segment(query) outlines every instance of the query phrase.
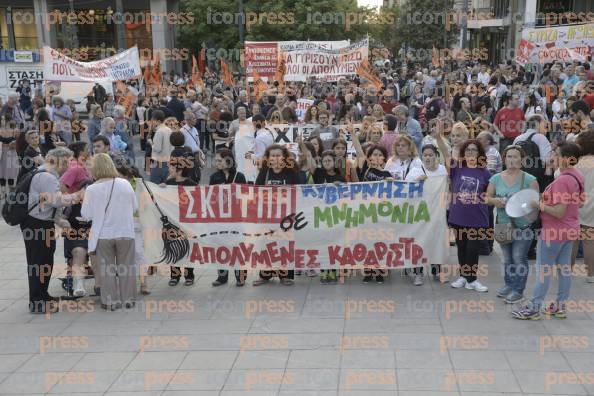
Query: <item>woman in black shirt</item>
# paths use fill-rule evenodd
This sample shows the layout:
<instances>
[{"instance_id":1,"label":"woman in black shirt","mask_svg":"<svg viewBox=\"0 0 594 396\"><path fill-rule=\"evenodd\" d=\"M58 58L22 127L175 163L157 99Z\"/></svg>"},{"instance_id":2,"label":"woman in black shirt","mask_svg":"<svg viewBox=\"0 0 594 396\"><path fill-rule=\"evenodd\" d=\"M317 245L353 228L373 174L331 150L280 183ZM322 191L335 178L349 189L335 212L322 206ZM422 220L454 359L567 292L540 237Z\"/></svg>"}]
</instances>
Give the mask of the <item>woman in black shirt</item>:
<instances>
[{"instance_id":1,"label":"woman in black shirt","mask_svg":"<svg viewBox=\"0 0 594 396\"><path fill-rule=\"evenodd\" d=\"M359 181L366 182L387 180L392 178L391 174L383 169L388 158L387 150L381 145L377 144L371 144L367 149L365 153L358 138L357 134L353 132L352 124L348 124L347 129L352 138L353 146L356 151L356 166L357 168Z\"/></svg>"},{"instance_id":2,"label":"woman in black shirt","mask_svg":"<svg viewBox=\"0 0 594 396\"><path fill-rule=\"evenodd\" d=\"M356 158L359 181L366 182L382 181L387 180L393 180L390 172L383 170L388 157L387 151L382 145L373 144L367 149L366 153L364 153L356 133L353 134L352 125L348 124L348 131L352 137L353 145L357 154ZM363 283L368 283L373 280L373 275L375 272L375 279L377 283L383 283L384 279L384 271L365 268Z\"/></svg>"},{"instance_id":3,"label":"woman in black shirt","mask_svg":"<svg viewBox=\"0 0 594 396\"><path fill-rule=\"evenodd\" d=\"M236 163L232 151L226 148L222 148L217 151L215 158L215 166L217 170L210 178L209 185L228 184L238 183L243 184L247 183L245 176L236 170ZM211 286L218 287L228 282L228 270L218 270L218 276ZM244 285L247 274L247 270L235 270L236 284L239 287Z\"/></svg>"},{"instance_id":4,"label":"woman in black shirt","mask_svg":"<svg viewBox=\"0 0 594 396\"><path fill-rule=\"evenodd\" d=\"M193 157L191 152L182 149L180 150L176 152L172 152L169 165L169 177L166 181L165 185L197 186L198 184L193 180L189 176L193 168ZM181 276L181 272L180 267L171 266L171 278L169 282L169 286L175 286L179 283ZM191 286L194 282L194 272L192 267L186 267L184 270L185 286Z\"/></svg>"},{"instance_id":5,"label":"woman in black shirt","mask_svg":"<svg viewBox=\"0 0 594 396\"><path fill-rule=\"evenodd\" d=\"M289 151L284 147L278 144L273 144L268 147L265 152L263 158L263 164L256 180L255 185L291 185L298 184L298 176L296 170L296 164L290 157ZM253 282L253 286L258 286L268 282L277 273L280 280L283 285L290 285L294 284L294 270L281 270L279 271L260 271L259 278Z\"/></svg>"}]
</instances>

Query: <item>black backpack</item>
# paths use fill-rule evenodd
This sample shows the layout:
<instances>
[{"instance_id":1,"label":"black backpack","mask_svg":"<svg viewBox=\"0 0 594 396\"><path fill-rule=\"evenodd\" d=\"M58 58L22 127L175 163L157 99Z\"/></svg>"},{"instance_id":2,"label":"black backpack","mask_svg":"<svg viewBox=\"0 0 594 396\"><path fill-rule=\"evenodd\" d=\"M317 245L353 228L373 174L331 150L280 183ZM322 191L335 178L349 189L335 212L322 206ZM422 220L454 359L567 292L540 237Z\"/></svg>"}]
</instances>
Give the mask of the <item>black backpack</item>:
<instances>
[{"instance_id":1,"label":"black backpack","mask_svg":"<svg viewBox=\"0 0 594 396\"><path fill-rule=\"evenodd\" d=\"M425 116L427 121L429 121L435 118L439 115L440 109L438 102L439 104L439 99L437 99L439 98L433 99L427 104Z\"/></svg>"},{"instance_id":2,"label":"black backpack","mask_svg":"<svg viewBox=\"0 0 594 396\"><path fill-rule=\"evenodd\" d=\"M7 194L5 203L2 208L2 216L8 225L14 226L22 224L30 213L39 204L37 203L28 210L29 193L32 180L35 175L46 171L42 170L36 170L26 174L23 178L17 185L15 189Z\"/></svg>"},{"instance_id":3,"label":"black backpack","mask_svg":"<svg viewBox=\"0 0 594 396\"><path fill-rule=\"evenodd\" d=\"M537 181L540 183L545 173L545 165L544 161L540 157L540 151L539 147L531 138L537 133L533 133L528 136L526 140L519 141L517 144L519 146L524 150L525 154L523 161L524 163L523 170L528 173L536 177Z\"/></svg>"}]
</instances>

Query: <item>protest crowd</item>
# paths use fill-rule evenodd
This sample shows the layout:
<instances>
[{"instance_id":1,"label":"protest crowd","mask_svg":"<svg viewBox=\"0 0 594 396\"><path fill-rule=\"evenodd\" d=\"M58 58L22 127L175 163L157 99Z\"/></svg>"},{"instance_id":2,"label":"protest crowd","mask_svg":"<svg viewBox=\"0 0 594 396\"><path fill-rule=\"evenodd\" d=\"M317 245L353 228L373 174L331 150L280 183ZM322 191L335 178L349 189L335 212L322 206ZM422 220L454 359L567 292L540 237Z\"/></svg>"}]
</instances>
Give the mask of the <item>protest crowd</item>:
<instances>
[{"instance_id":1,"label":"protest crowd","mask_svg":"<svg viewBox=\"0 0 594 396\"><path fill-rule=\"evenodd\" d=\"M594 178L594 62L553 63L529 70L511 61L501 64L464 63L453 68L391 60L379 65L366 63L366 72L334 79L310 79L304 82L284 82L281 76L266 82L258 77L206 70L182 75L162 73L158 68L146 71L142 79L116 83L113 95L98 83L88 95L87 114L78 114L74 104L58 96L23 88L6 98L1 108L0 143L0 184L5 218L17 218L26 247L29 284L29 308L32 313L57 312L59 299L48 293L57 241L63 237L68 273L64 286L72 298L100 297L105 310L134 307L139 294L148 295L156 267L145 260L136 187L145 180L164 187L227 184L279 185L403 181L415 182L435 177L447 177L451 197L446 217L452 244L457 250L460 277L449 279L451 287L487 292L489 288L476 276L480 255L491 255L495 244L500 245L505 273L504 286L495 293L508 304L517 304L511 315L518 319L538 319L543 315L565 318L575 260L582 256L587 270L587 282L594 282ZM337 284L341 269L264 271L249 275L254 286L268 284L277 276L282 285L293 285L297 276L318 277L323 284ZM524 188L536 191L541 198L529 203L539 215L531 221L511 218L505 212L506 200ZM309 125L308 133L296 136L291 147L275 141L270 124ZM420 286L430 277L443 281L439 262L403 271L414 285ZM169 286L195 284L194 268L169 267ZM384 283L395 270L365 268L361 273L362 283ZM554 304L544 304L552 277L560 280ZM211 285L215 287L228 283L228 270L219 270ZM538 274L532 296L525 294L529 272ZM248 275L247 270L234 270L237 287L245 285ZM10 202L10 197L26 196L26 203ZM253 165L255 178L247 174L245 163ZM93 291L84 279L94 274ZM470 239L468 230L487 237ZM246 124L251 136L238 133ZM536 259L537 265L530 271L529 259Z\"/></svg>"}]
</instances>

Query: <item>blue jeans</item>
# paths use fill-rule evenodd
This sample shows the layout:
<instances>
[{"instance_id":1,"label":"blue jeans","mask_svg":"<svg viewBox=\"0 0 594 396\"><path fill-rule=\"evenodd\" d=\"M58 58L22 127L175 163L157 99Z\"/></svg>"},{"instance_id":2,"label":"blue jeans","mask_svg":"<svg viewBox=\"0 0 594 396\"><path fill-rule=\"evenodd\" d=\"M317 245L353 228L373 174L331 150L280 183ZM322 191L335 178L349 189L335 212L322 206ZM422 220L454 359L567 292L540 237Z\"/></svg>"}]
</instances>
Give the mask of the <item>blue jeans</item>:
<instances>
[{"instance_id":1,"label":"blue jeans","mask_svg":"<svg viewBox=\"0 0 594 396\"><path fill-rule=\"evenodd\" d=\"M534 237L534 232L529 228L525 229L514 229L515 239L511 243L500 245L503 254L504 276L505 285L509 287L517 293L522 294L525 288L529 272L528 257L528 252Z\"/></svg>"},{"instance_id":2,"label":"blue jeans","mask_svg":"<svg viewBox=\"0 0 594 396\"><path fill-rule=\"evenodd\" d=\"M150 174L150 181L157 184L165 183L168 177L169 172L167 163L158 163L156 162L151 165Z\"/></svg>"},{"instance_id":3,"label":"blue jeans","mask_svg":"<svg viewBox=\"0 0 594 396\"><path fill-rule=\"evenodd\" d=\"M571 276L572 272L571 265L571 261L572 249L574 241L570 241L548 242L540 239L537 246L537 254L536 267L537 275L535 287L533 294L532 305L532 309L540 309L546 296L555 266L557 266L558 283L557 304L560 307L564 305L569 296L571 284Z\"/></svg>"}]
</instances>

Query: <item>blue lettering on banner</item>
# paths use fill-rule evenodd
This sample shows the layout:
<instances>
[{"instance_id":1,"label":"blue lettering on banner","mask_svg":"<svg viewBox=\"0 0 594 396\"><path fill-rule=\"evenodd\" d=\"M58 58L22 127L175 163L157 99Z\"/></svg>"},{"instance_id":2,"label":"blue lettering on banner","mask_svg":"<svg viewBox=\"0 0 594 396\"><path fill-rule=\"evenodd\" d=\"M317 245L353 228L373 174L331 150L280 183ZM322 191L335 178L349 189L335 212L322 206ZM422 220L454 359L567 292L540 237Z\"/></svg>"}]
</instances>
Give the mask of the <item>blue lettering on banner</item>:
<instances>
[{"instance_id":1,"label":"blue lettering on banner","mask_svg":"<svg viewBox=\"0 0 594 396\"><path fill-rule=\"evenodd\" d=\"M343 184L337 186L325 184L323 185L304 185L300 186L303 196L307 198L316 198L321 200L328 204L332 204L341 199L348 199L352 200L359 199L369 199L373 198L384 199L388 199L423 198L423 193L424 181L415 182L395 181L384 181L378 182Z\"/></svg>"}]
</instances>

